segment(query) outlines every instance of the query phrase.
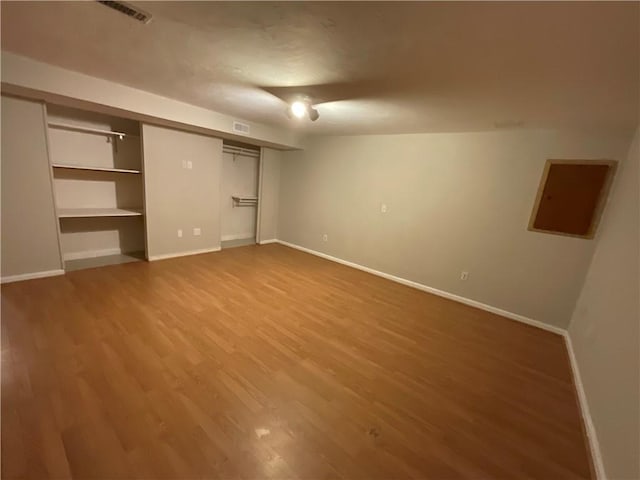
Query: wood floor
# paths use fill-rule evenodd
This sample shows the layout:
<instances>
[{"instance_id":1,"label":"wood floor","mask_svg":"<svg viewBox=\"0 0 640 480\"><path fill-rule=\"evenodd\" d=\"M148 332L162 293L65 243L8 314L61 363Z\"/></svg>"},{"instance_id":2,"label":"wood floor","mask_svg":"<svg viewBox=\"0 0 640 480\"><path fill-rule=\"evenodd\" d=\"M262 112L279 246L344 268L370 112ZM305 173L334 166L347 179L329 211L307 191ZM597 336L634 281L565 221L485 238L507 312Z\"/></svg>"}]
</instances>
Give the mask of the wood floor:
<instances>
[{"instance_id":1,"label":"wood floor","mask_svg":"<svg viewBox=\"0 0 640 480\"><path fill-rule=\"evenodd\" d=\"M149 263L134 263L73 272L64 276L10 284L2 286L2 478L73 478L83 479L158 478L391 479L590 478L590 468L566 350L560 336L425 293L279 245L241 247L217 253Z\"/></svg>"}]
</instances>

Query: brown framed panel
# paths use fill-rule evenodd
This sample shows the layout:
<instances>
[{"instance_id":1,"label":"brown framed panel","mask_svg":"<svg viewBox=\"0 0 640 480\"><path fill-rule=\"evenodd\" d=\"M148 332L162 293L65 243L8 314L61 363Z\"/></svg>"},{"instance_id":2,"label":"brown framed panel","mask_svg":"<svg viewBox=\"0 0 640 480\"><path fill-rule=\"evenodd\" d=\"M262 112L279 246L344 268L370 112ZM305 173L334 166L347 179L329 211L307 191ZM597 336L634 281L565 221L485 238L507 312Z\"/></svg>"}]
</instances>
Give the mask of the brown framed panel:
<instances>
[{"instance_id":1,"label":"brown framed panel","mask_svg":"<svg viewBox=\"0 0 640 480\"><path fill-rule=\"evenodd\" d=\"M595 234L610 188L617 165L617 161L607 160L557 160L551 159L546 162L529 223L528 229L532 231L584 238L592 238Z\"/></svg>"}]
</instances>

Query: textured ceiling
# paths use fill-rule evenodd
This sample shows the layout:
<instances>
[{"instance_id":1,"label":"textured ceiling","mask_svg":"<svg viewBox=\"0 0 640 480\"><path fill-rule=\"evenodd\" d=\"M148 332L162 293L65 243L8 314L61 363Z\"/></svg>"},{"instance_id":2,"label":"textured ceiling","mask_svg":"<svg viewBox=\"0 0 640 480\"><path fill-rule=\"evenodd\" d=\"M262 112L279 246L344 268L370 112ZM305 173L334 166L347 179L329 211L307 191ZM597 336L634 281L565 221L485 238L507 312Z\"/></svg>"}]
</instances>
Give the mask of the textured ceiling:
<instances>
[{"instance_id":1,"label":"textured ceiling","mask_svg":"<svg viewBox=\"0 0 640 480\"><path fill-rule=\"evenodd\" d=\"M145 26L95 2L2 2L2 49L59 66L254 121L300 128L310 133L335 134L482 130L503 126L592 128L630 130L637 126L639 105L640 3L514 3L260 2L138 2L139 6L153 15L153 21ZM299 91L325 102L317 106L322 116L316 123L286 119L283 101L278 98Z\"/></svg>"}]
</instances>

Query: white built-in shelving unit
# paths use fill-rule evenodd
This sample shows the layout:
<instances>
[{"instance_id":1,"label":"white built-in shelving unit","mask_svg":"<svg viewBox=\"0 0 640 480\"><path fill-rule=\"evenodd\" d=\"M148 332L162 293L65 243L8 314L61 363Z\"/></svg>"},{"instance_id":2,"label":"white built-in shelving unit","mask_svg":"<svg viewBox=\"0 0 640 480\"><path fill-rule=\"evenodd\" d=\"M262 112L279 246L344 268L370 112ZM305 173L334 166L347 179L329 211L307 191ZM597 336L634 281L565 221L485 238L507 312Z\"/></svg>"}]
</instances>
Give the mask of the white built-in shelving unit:
<instances>
[{"instance_id":1,"label":"white built-in shelving unit","mask_svg":"<svg viewBox=\"0 0 640 480\"><path fill-rule=\"evenodd\" d=\"M57 106L48 105L47 112L49 154L51 166L57 216L59 220L60 243L66 271L114 263L121 263L145 258L143 188L143 175L139 129L139 123L131 120Z\"/></svg>"}]
</instances>

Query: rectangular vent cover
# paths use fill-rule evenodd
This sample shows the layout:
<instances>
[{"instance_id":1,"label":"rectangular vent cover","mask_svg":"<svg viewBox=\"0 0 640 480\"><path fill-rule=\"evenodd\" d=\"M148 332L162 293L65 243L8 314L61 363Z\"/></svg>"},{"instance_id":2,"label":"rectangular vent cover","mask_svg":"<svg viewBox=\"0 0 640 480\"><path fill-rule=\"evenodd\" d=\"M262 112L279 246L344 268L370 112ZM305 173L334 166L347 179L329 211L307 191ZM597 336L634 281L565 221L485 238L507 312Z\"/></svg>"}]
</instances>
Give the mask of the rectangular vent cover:
<instances>
[{"instance_id":1,"label":"rectangular vent cover","mask_svg":"<svg viewBox=\"0 0 640 480\"><path fill-rule=\"evenodd\" d=\"M149 23L153 17L151 15L131 5L124 2L116 1L97 0L99 3L115 10L136 20L145 24Z\"/></svg>"},{"instance_id":2,"label":"rectangular vent cover","mask_svg":"<svg viewBox=\"0 0 640 480\"><path fill-rule=\"evenodd\" d=\"M250 132L250 126L247 124L242 123L234 120L233 125L233 131L237 133L242 133L240 134L248 135Z\"/></svg>"}]
</instances>

